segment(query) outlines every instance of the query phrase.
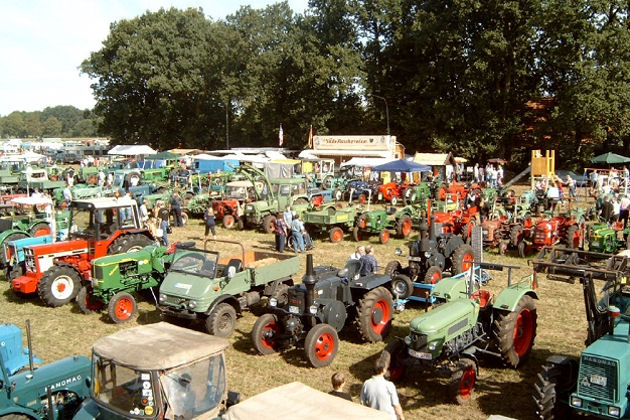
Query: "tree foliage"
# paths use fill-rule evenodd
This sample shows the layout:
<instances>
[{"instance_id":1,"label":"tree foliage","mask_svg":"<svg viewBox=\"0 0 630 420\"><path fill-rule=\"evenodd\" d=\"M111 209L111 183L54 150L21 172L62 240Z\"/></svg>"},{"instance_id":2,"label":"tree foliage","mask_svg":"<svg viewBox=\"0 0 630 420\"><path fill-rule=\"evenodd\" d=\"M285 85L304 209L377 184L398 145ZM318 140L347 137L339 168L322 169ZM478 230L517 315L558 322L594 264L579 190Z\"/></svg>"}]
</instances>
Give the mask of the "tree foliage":
<instances>
[{"instance_id":1,"label":"tree foliage","mask_svg":"<svg viewBox=\"0 0 630 420\"><path fill-rule=\"evenodd\" d=\"M4 117L0 117L0 136L5 138L10 137L14 138L21 137L31 138L48 137L92 137L97 135L97 126L99 118L89 110L82 111L72 106L56 106L46 108L42 111L26 112L14 112Z\"/></svg>"}]
</instances>

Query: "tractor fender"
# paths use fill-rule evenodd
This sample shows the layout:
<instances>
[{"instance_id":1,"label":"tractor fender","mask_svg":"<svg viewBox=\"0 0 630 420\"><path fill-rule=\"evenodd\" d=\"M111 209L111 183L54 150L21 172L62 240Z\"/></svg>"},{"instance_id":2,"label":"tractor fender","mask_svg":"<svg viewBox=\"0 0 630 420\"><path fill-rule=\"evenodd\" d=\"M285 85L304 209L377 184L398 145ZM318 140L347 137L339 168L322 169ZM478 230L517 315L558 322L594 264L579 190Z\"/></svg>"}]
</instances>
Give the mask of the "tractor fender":
<instances>
[{"instance_id":1,"label":"tractor fender","mask_svg":"<svg viewBox=\"0 0 630 420\"><path fill-rule=\"evenodd\" d=\"M351 282L350 283L352 289L358 289L371 290L375 288L391 282L391 277L383 274L373 274L361 277L356 280Z\"/></svg>"},{"instance_id":2,"label":"tractor fender","mask_svg":"<svg viewBox=\"0 0 630 420\"><path fill-rule=\"evenodd\" d=\"M448 241L444 249L444 255L446 258L450 257L457 247L464 244L464 243L463 239L458 236L454 235L452 235L450 239Z\"/></svg>"},{"instance_id":3,"label":"tractor fender","mask_svg":"<svg viewBox=\"0 0 630 420\"><path fill-rule=\"evenodd\" d=\"M460 356L461 359L469 359L475 362L476 372L478 375L479 371L479 361L476 356L475 354L477 349L475 346L471 346L463 351Z\"/></svg>"},{"instance_id":4,"label":"tractor fender","mask_svg":"<svg viewBox=\"0 0 630 420\"><path fill-rule=\"evenodd\" d=\"M224 294L215 299L208 309L205 313L206 315L210 315L215 308L221 303L225 302L233 306L237 313L241 314L241 308L237 299L233 296L228 294Z\"/></svg>"},{"instance_id":5,"label":"tractor fender","mask_svg":"<svg viewBox=\"0 0 630 420\"><path fill-rule=\"evenodd\" d=\"M457 299L468 299L467 290L467 283L465 275L456 275L458 276L447 277L436 283L431 294L431 296L441 300L449 301Z\"/></svg>"},{"instance_id":6,"label":"tractor fender","mask_svg":"<svg viewBox=\"0 0 630 420\"><path fill-rule=\"evenodd\" d=\"M0 409L0 417L3 417L7 415L24 415L33 420L37 418L38 419L39 417L35 412L24 409L22 407L16 406L11 406L4 409Z\"/></svg>"},{"instance_id":7,"label":"tractor fender","mask_svg":"<svg viewBox=\"0 0 630 420\"><path fill-rule=\"evenodd\" d=\"M494 301L493 305L494 309L509 311L509 312L513 311L520 300L524 295L528 295L534 299L538 299L537 293L533 289L529 288L519 287L508 287L500 292Z\"/></svg>"},{"instance_id":8,"label":"tractor fender","mask_svg":"<svg viewBox=\"0 0 630 420\"><path fill-rule=\"evenodd\" d=\"M0 248L5 241L8 236L13 234L16 233L22 233L28 236L28 237L32 237L30 233L21 229L10 229L0 233Z\"/></svg>"}]
</instances>

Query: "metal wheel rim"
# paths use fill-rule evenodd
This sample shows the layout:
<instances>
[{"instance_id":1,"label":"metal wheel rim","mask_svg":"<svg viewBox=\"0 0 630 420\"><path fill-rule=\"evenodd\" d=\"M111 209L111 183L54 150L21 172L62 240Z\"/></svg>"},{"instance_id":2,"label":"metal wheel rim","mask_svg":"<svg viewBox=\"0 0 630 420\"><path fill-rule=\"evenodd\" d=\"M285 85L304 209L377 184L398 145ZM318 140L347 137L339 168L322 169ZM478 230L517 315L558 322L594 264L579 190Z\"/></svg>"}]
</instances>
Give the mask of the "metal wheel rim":
<instances>
[{"instance_id":1,"label":"metal wheel rim","mask_svg":"<svg viewBox=\"0 0 630 420\"><path fill-rule=\"evenodd\" d=\"M74 285L72 278L66 275L57 277L52 283L51 288L51 293L53 297L59 300L64 300L69 298L72 296Z\"/></svg>"}]
</instances>

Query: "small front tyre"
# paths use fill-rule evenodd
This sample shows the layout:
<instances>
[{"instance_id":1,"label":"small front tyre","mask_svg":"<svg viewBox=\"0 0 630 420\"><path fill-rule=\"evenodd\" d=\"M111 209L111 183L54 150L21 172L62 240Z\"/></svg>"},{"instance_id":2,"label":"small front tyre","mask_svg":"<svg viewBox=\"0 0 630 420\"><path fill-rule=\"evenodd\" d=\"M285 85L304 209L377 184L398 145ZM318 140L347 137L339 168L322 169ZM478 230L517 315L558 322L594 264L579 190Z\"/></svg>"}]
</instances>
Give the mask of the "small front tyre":
<instances>
[{"instance_id":1,"label":"small front tyre","mask_svg":"<svg viewBox=\"0 0 630 420\"><path fill-rule=\"evenodd\" d=\"M276 336L279 334L280 326L276 315L267 313L259 317L254 325L252 332L252 339L254 346L259 353L263 355L273 354L278 351L278 346Z\"/></svg>"},{"instance_id":2,"label":"small front tyre","mask_svg":"<svg viewBox=\"0 0 630 420\"><path fill-rule=\"evenodd\" d=\"M339 345L339 341L337 331L330 324L316 324L308 333L305 340L305 353L308 360L313 367L319 368L329 366L334 359L338 351Z\"/></svg>"},{"instance_id":3,"label":"small front tyre","mask_svg":"<svg viewBox=\"0 0 630 420\"><path fill-rule=\"evenodd\" d=\"M103 307L102 301L94 297L91 290L87 286L83 286L79 291L75 299L79 307L84 314L90 314L94 312L100 311Z\"/></svg>"},{"instance_id":4,"label":"small front tyre","mask_svg":"<svg viewBox=\"0 0 630 420\"><path fill-rule=\"evenodd\" d=\"M475 385L477 377L477 365L473 359L464 358L459 361L457 366L450 376L450 393L457 404L464 405L469 403L473 398Z\"/></svg>"},{"instance_id":5,"label":"small front tyre","mask_svg":"<svg viewBox=\"0 0 630 420\"><path fill-rule=\"evenodd\" d=\"M113 296L108 305L108 313L111 320L116 323L123 323L128 321L136 315L137 311L137 304L135 299L131 294L124 292L119 292Z\"/></svg>"},{"instance_id":6,"label":"small front tyre","mask_svg":"<svg viewBox=\"0 0 630 420\"><path fill-rule=\"evenodd\" d=\"M205 322L206 329L210 334L221 337L230 337L236 326L237 315L234 307L227 303L221 303L215 307L208 317Z\"/></svg>"}]
</instances>

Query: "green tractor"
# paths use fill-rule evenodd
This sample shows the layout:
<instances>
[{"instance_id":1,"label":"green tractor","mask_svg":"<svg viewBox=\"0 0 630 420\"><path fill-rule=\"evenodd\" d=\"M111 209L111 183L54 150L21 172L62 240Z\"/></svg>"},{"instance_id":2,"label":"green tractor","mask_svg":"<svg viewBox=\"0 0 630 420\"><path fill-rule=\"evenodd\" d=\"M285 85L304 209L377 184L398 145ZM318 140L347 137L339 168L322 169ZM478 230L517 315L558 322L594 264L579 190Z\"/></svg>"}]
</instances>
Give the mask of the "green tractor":
<instances>
[{"instance_id":1,"label":"green tractor","mask_svg":"<svg viewBox=\"0 0 630 420\"><path fill-rule=\"evenodd\" d=\"M403 201L406 206L416 204L422 203L426 203L427 199L432 198L433 194L431 187L428 182L421 182L420 184L414 185L409 186L403 190Z\"/></svg>"},{"instance_id":2,"label":"green tractor","mask_svg":"<svg viewBox=\"0 0 630 420\"><path fill-rule=\"evenodd\" d=\"M342 241L345 233L353 229L357 212L357 208L351 205L343 207L332 202L323 204L320 209L314 209L305 211L302 215L302 220L308 232L315 235L328 234L329 238L332 243L337 243Z\"/></svg>"},{"instance_id":3,"label":"green tractor","mask_svg":"<svg viewBox=\"0 0 630 420\"><path fill-rule=\"evenodd\" d=\"M587 242L589 251L612 254L629 247L630 243L622 238L619 238L620 230L612 227L605 223L598 223L588 226L587 235L588 240ZM622 231L623 236L628 237L629 228Z\"/></svg>"},{"instance_id":4,"label":"green tractor","mask_svg":"<svg viewBox=\"0 0 630 420\"><path fill-rule=\"evenodd\" d=\"M389 362L389 372L392 380L398 380L411 366L418 366L428 373L424 377L440 376L449 378L449 395L455 403L466 404L472 400L478 375L479 356L490 356L501 360L506 366L516 368L522 365L530 354L536 333L537 318L534 300L537 296L533 276L529 275L517 283L511 284L511 270L517 267L483 263L474 263L470 272L444 279L435 286L432 295L443 304L411 320L409 335L392 342L386 347L381 356ZM473 273L485 269L501 270L508 269L508 287L493 298L488 290L479 288Z\"/></svg>"},{"instance_id":5,"label":"green tractor","mask_svg":"<svg viewBox=\"0 0 630 420\"><path fill-rule=\"evenodd\" d=\"M358 242L364 240L367 235L378 235L380 244L387 243L391 235L390 231L394 231L401 238L407 238L412 230L412 223L410 218L405 215L399 218L394 218L396 211L396 207L388 207L385 209L379 209L364 211L356 215L353 231L353 239Z\"/></svg>"},{"instance_id":6,"label":"green tractor","mask_svg":"<svg viewBox=\"0 0 630 420\"><path fill-rule=\"evenodd\" d=\"M138 251L101 257L92 262L92 274L91 285L82 287L76 297L77 304L84 313L90 313L106 306L110 319L116 323L123 323L133 318L137 312L137 305L134 293L160 286L173 257L173 247L168 249L164 246L150 245Z\"/></svg>"},{"instance_id":7,"label":"green tractor","mask_svg":"<svg viewBox=\"0 0 630 420\"><path fill-rule=\"evenodd\" d=\"M630 378L630 290L628 284L630 261L628 256L619 254L608 259L602 259L603 254L572 249L545 248L532 263L535 273L545 273L548 279L573 284L579 281L583 290L587 323L586 347L577 360L565 355L553 355L548 358L537 378L533 394L536 405L536 413L539 419L571 418L573 413L607 419L630 418L629 400ZM602 281L604 285L599 294L595 287L595 281Z\"/></svg>"}]
</instances>

